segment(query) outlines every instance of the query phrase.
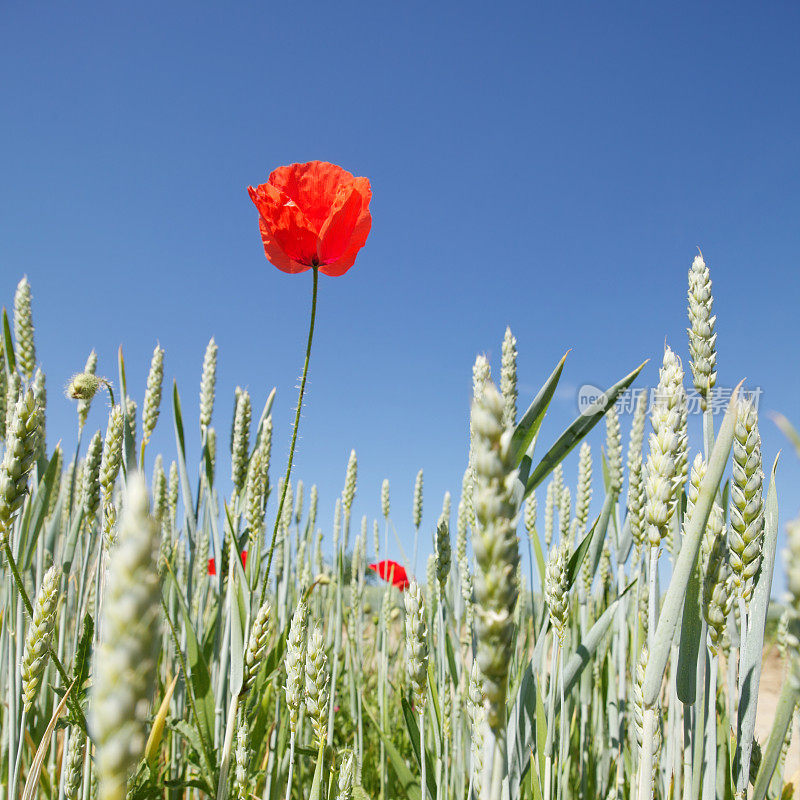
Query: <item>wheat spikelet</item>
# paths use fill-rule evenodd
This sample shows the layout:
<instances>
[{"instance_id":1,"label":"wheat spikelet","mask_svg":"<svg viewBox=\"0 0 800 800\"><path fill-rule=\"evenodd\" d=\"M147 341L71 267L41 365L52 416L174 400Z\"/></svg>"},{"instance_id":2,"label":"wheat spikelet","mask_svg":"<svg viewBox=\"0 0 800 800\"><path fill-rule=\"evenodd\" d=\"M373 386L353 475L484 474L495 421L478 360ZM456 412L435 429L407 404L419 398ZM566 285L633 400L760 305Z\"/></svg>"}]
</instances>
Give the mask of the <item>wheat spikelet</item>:
<instances>
[{"instance_id":1,"label":"wheat spikelet","mask_svg":"<svg viewBox=\"0 0 800 800\"><path fill-rule=\"evenodd\" d=\"M87 449L86 457L84 462L83 479L81 490L81 500L84 513L84 518L87 524L91 524L95 518L99 507L100 495L100 476L103 447L103 440L98 430L92 438Z\"/></svg>"},{"instance_id":2,"label":"wheat spikelet","mask_svg":"<svg viewBox=\"0 0 800 800\"><path fill-rule=\"evenodd\" d=\"M427 665L428 660L427 633L424 602L420 588L416 581L412 581L404 594L406 642L406 661L408 674L414 696L415 706L419 709L423 709L427 698L427 680L428 676Z\"/></svg>"},{"instance_id":3,"label":"wheat spikelet","mask_svg":"<svg viewBox=\"0 0 800 800\"><path fill-rule=\"evenodd\" d=\"M118 545L111 553L101 627L101 638L96 655L91 701L91 723L95 745L100 800L124 800L128 775L143 754L149 705L154 687L156 650L159 642L160 587L155 558L158 541L158 529L148 510L148 497L143 479L133 473L128 479Z\"/></svg>"},{"instance_id":4,"label":"wheat spikelet","mask_svg":"<svg viewBox=\"0 0 800 800\"><path fill-rule=\"evenodd\" d=\"M287 675L285 688L286 700L289 713L290 732L294 735L296 733L301 703L304 672L306 627L308 608L302 600L298 605L292 617L286 650L285 665Z\"/></svg>"},{"instance_id":5,"label":"wheat spikelet","mask_svg":"<svg viewBox=\"0 0 800 800\"><path fill-rule=\"evenodd\" d=\"M142 412L142 442L144 446L148 444L156 425L160 412L164 367L164 350L157 345L153 353L149 372L147 380Z\"/></svg>"},{"instance_id":6,"label":"wheat spikelet","mask_svg":"<svg viewBox=\"0 0 800 800\"><path fill-rule=\"evenodd\" d=\"M5 542L13 519L25 501L28 477L33 465L37 444L39 416L33 391L29 389L13 406L11 417L6 430L5 450L0 467L0 543Z\"/></svg>"},{"instance_id":7,"label":"wheat spikelet","mask_svg":"<svg viewBox=\"0 0 800 800\"><path fill-rule=\"evenodd\" d=\"M200 411L200 424L201 430L207 429L211 422L215 399L216 376L217 368L218 347L212 337L207 346L205 351L202 370L199 401Z\"/></svg>"},{"instance_id":8,"label":"wheat spikelet","mask_svg":"<svg viewBox=\"0 0 800 800\"><path fill-rule=\"evenodd\" d=\"M509 447L511 430L503 427L503 399L493 384L487 382L482 397L472 405L472 423L474 432L476 487L474 502L478 526L473 532L473 550L477 565L475 576L477 658L483 677L488 706L488 724L495 730L505 723L505 706L508 670L513 648L513 614L519 589L515 579L519 560L519 550L516 532L516 510L512 494L514 470Z\"/></svg>"},{"instance_id":9,"label":"wheat spikelet","mask_svg":"<svg viewBox=\"0 0 800 800\"><path fill-rule=\"evenodd\" d=\"M268 599L260 606L252 623L244 660L244 668L243 691L249 690L253 685L264 657L270 633L270 623L271 607Z\"/></svg>"},{"instance_id":10,"label":"wheat spikelet","mask_svg":"<svg viewBox=\"0 0 800 800\"><path fill-rule=\"evenodd\" d=\"M716 317L712 315L713 297L709 270L701 254L694 258L689 272L688 311L690 326L688 330L691 359L690 364L695 388L701 396L703 409L706 409L707 400L716 382L716 336L715 327Z\"/></svg>"},{"instance_id":11,"label":"wheat spikelet","mask_svg":"<svg viewBox=\"0 0 800 800\"><path fill-rule=\"evenodd\" d=\"M25 639L21 671L24 711L29 710L36 696L42 674L47 662L55 625L55 619L61 570L54 565L45 574L34 604L33 615Z\"/></svg>"},{"instance_id":12,"label":"wheat spikelet","mask_svg":"<svg viewBox=\"0 0 800 800\"><path fill-rule=\"evenodd\" d=\"M502 345L501 372L501 392L504 402L503 422L504 426L512 426L516 425L518 391L517 386L517 340L507 326Z\"/></svg>"},{"instance_id":13,"label":"wheat spikelet","mask_svg":"<svg viewBox=\"0 0 800 800\"><path fill-rule=\"evenodd\" d=\"M242 493L245 484L249 451L249 441L251 418L251 404L249 392L239 389L234 419L231 453L231 480L238 494Z\"/></svg>"},{"instance_id":14,"label":"wheat spikelet","mask_svg":"<svg viewBox=\"0 0 800 800\"><path fill-rule=\"evenodd\" d=\"M743 401L739 404L734 436L731 484L730 525L729 538L731 567L738 595L748 604L752 594L755 580L760 564L764 530L764 516L762 492L763 477L761 457L761 443L758 427L756 410L751 402Z\"/></svg>"},{"instance_id":15,"label":"wheat spikelet","mask_svg":"<svg viewBox=\"0 0 800 800\"><path fill-rule=\"evenodd\" d=\"M621 490L623 474L622 459L622 445L619 419L616 407L612 406L606 414L606 449L609 485L609 490L612 495L618 496Z\"/></svg>"},{"instance_id":16,"label":"wheat spikelet","mask_svg":"<svg viewBox=\"0 0 800 800\"><path fill-rule=\"evenodd\" d=\"M545 576L545 596L550 612L552 624L560 642L564 641L568 611L567 578L566 568L569 555L569 543L568 539L563 539L550 553L546 567Z\"/></svg>"},{"instance_id":17,"label":"wheat spikelet","mask_svg":"<svg viewBox=\"0 0 800 800\"><path fill-rule=\"evenodd\" d=\"M423 471L421 468L416 476L414 488L412 510L413 508L413 523L415 528L419 529L421 522L423 506Z\"/></svg>"},{"instance_id":18,"label":"wheat spikelet","mask_svg":"<svg viewBox=\"0 0 800 800\"><path fill-rule=\"evenodd\" d=\"M326 741L328 708L328 684L329 680L327 660L324 649L324 640L322 632L319 626L315 624L308 638L305 665L305 705L314 733L314 739L317 746L322 747Z\"/></svg>"},{"instance_id":19,"label":"wheat spikelet","mask_svg":"<svg viewBox=\"0 0 800 800\"><path fill-rule=\"evenodd\" d=\"M78 399L77 410L79 430L83 429L87 420L92 401L101 384L100 379L96 377L96 372L98 360L96 352L92 350L87 358L82 376L74 376L72 383L73 389L79 385L83 385L84 391L81 395L71 394Z\"/></svg>"},{"instance_id":20,"label":"wheat spikelet","mask_svg":"<svg viewBox=\"0 0 800 800\"><path fill-rule=\"evenodd\" d=\"M36 363L36 359L34 339L34 328L32 318L30 285L26 277L23 277L18 284L14 298L14 333L16 341L16 356L19 370L28 381L32 380Z\"/></svg>"}]
</instances>

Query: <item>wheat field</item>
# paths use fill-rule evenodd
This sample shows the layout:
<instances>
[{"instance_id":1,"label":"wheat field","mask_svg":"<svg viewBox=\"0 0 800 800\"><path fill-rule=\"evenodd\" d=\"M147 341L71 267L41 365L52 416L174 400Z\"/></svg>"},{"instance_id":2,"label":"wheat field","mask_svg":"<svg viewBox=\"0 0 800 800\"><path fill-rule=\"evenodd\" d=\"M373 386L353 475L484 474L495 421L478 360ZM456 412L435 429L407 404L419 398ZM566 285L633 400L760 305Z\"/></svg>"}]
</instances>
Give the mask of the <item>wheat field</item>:
<instances>
[{"instance_id":1,"label":"wheat field","mask_svg":"<svg viewBox=\"0 0 800 800\"><path fill-rule=\"evenodd\" d=\"M463 483L441 503L425 498L422 470L413 487L383 485L371 518L350 519L359 479L356 452L349 458L333 520L319 519L315 477L272 462L273 399L238 390L231 419L214 405L218 349L212 338L201 363L199 406L164 383L165 351L156 347L143 396L127 385L122 351L113 377L100 377L94 352L67 388L77 415L77 439L47 429L46 366L36 359L31 286L23 279L3 320L0 377L0 565L0 798L318 800L494 800L787 798L797 793L797 755L787 763L800 693L800 520L788 523L786 557L779 552L775 454L762 455L757 405L741 385L719 403L710 269L699 255L688 271L688 341L670 343L660 355L659 385L652 392L636 386L641 365L609 387L556 438L540 437L540 427L560 380L564 359L545 377L529 409L517 409L517 339L506 330L497 381L485 356L476 356L469 430L464 431ZM387 558L399 536L391 516L395 504L413 507L414 550L434 551L420 574ZM155 455L148 446L157 425L174 428L175 450ZM689 399L700 403L702 441L689 441ZM773 603L775 571L786 567L787 605ZM105 431L87 427L88 409L101 405L109 413ZM576 449L579 459L577 482L569 486L562 463ZM199 462L186 463L188 433L202 441ZM620 398L632 398L631 424L621 425ZM603 447L592 449L586 438L593 429L605 433Z\"/></svg>"}]
</instances>

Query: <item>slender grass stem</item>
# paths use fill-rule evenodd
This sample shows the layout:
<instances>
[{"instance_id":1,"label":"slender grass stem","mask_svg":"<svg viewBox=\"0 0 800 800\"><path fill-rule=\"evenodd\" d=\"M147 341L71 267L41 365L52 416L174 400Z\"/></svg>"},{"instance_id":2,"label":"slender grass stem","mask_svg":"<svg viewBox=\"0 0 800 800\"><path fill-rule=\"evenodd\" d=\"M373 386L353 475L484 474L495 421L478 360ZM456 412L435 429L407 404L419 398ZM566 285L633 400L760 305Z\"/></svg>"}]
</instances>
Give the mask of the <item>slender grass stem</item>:
<instances>
[{"instance_id":1,"label":"slender grass stem","mask_svg":"<svg viewBox=\"0 0 800 800\"><path fill-rule=\"evenodd\" d=\"M318 286L318 267L312 267L313 283L311 313L304 364L295 415L286 471L284 478L282 490L276 514L265 573L262 582L262 596L266 596L267 589L277 536L292 468L295 449L306 384L314 331L315 324Z\"/></svg>"}]
</instances>

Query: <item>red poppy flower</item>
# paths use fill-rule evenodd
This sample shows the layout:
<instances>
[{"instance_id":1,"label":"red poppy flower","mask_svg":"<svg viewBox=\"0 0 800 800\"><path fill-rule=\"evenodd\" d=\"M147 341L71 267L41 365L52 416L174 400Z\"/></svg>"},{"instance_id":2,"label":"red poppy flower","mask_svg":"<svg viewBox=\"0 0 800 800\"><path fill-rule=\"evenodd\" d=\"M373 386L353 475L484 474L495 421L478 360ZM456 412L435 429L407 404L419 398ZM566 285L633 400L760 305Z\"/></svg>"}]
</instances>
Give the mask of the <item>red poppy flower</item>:
<instances>
[{"instance_id":1,"label":"red poppy flower","mask_svg":"<svg viewBox=\"0 0 800 800\"><path fill-rule=\"evenodd\" d=\"M299 273L316 266L324 275L341 276L352 266L358 252L366 242L371 226L369 207L371 192L369 179L355 176L338 166L327 162L313 161L280 167L271 173L267 183L247 189L259 212L259 224L267 260L286 273Z\"/></svg>"},{"instance_id":2,"label":"red poppy flower","mask_svg":"<svg viewBox=\"0 0 800 800\"><path fill-rule=\"evenodd\" d=\"M214 576L217 574L216 571L215 559L213 557L208 559L207 574L210 576ZM248 550L244 550L240 553L243 567L246 567L247 555Z\"/></svg>"},{"instance_id":3,"label":"red poppy flower","mask_svg":"<svg viewBox=\"0 0 800 800\"><path fill-rule=\"evenodd\" d=\"M373 570L384 580L390 583L401 591L404 591L410 584L405 568L397 562L388 560L383 561L368 565L369 569Z\"/></svg>"}]
</instances>

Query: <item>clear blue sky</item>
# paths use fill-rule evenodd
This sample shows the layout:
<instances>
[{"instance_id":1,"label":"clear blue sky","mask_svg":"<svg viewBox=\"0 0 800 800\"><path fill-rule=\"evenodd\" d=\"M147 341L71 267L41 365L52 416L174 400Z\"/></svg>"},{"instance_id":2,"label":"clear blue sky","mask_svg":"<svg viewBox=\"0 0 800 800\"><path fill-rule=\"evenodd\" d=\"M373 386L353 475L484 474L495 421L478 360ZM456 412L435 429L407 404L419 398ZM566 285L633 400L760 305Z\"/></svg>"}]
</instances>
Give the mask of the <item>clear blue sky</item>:
<instances>
[{"instance_id":1,"label":"clear blue sky","mask_svg":"<svg viewBox=\"0 0 800 800\"><path fill-rule=\"evenodd\" d=\"M413 480L418 467L426 469L426 538L448 487L456 498L465 461L472 361L484 351L499 373L499 342L508 323L519 340L520 404L525 406L563 352L572 347L561 390L544 425L541 453L575 414L579 384L608 385L648 356L659 362L665 339L686 359L686 272L699 245L711 267L718 315L720 385L731 386L744 377L764 389L761 410L780 410L799 424L800 166L798 94L800 7L794 2L558 3L308 3L26 3L8 0L0 17L0 160L0 290L7 305L23 272L32 282L38 349L50 386L49 437L74 441L74 408L58 392L94 346L100 354L99 372L116 378L116 347L124 345L131 384L140 400L152 347L164 345L168 377L177 379L193 432L202 353L211 334L221 346L216 425L226 443L234 385L248 386L259 408L272 386L278 389L273 480L285 455L306 333L312 275L281 274L264 259L247 185L262 182L275 166L313 159L330 160L373 182L373 231L355 266L343 278L321 278L317 332L296 474L320 487L322 521L327 530L351 446L359 452L359 489L354 518L378 515L380 482L390 477L395 523L408 537ZM766 414L762 420L765 461L784 448L779 484L783 519L800 504L800 467ZM155 447L173 449L171 410L166 406ZM653 385L657 370L650 364L641 383ZM98 407L89 426L106 424Z\"/></svg>"}]
</instances>

